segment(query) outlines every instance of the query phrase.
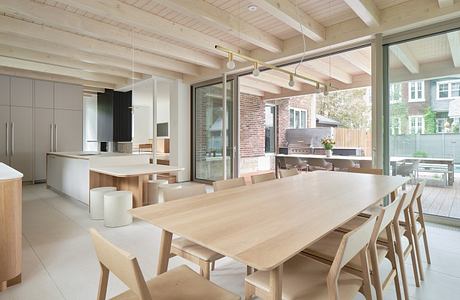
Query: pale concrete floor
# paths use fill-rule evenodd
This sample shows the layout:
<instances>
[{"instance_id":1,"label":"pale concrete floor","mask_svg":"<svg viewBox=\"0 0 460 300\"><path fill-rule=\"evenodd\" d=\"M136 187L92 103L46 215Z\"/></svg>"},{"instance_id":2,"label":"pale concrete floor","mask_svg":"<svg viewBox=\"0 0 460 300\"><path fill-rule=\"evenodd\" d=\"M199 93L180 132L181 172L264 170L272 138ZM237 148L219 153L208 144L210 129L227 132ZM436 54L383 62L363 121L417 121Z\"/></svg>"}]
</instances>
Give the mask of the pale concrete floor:
<instances>
[{"instance_id":1,"label":"pale concrete floor","mask_svg":"<svg viewBox=\"0 0 460 300\"><path fill-rule=\"evenodd\" d=\"M98 265L88 232L89 228L94 227L115 244L137 256L145 277L149 278L153 276L157 261L160 230L144 222L136 221L130 226L115 228L105 228L102 221L89 220L87 207L59 196L42 185L24 186L23 220L23 283L0 293L0 300L12 300L95 299L99 272ZM425 268L426 279L421 288L415 288L412 277L409 278L411 299L460 299L460 229L430 224L429 229L433 264ZM211 274L212 281L233 292L243 295L245 266L228 258L217 261L216 270ZM118 279L110 276L108 296L114 296L127 288ZM186 263L197 271L195 266L179 258L173 258L170 262L170 268ZM391 286L385 293L385 299L397 299Z\"/></svg>"}]
</instances>

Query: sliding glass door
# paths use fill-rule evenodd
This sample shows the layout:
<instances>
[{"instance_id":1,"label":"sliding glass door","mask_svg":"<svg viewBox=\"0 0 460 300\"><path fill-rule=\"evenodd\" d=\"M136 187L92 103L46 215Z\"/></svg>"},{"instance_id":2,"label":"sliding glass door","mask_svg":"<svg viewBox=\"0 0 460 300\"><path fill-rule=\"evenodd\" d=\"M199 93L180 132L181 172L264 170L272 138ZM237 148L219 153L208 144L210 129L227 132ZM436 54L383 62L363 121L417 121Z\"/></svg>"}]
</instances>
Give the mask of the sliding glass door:
<instances>
[{"instance_id":1,"label":"sliding glass door","mask_svg":"<svg viewBox=\"0 0 460 300\"><path fill-rule=\"evenodd\" d=\"M426 184L423 199L423 207L426 214L447 218L460 218L460 200L458 196L460 189L460 179L457 175L458 166L460 159L460 78L458 55L455 45L460 39L460 31L456 30L432 35L425 37L392 44L386 46L388 74L387 90L387 160L390 174L404 176L410 179L409 186L425 180Z\"/></svg>"},{"instance_id":2,"label":"sliding glass door","mask_svg":"<svg viewBox=\"0 0 460 300\"><path fill-rule=\"evenodd\" d=\"M196 85L193 86L193 114L192 118L193 126L193 143L192 156L193 170L193 180L209 182L234 177L235 166L236 162L235 158L236 150L234 130L236 124L234 112L237 105L235 87L236 89L235 79L231 79L226 82L226 91L224 91L224 85L223 80L217 80ZM224 93L226 96L226 100L224 104Z\"/></svg>"}]
</instances>

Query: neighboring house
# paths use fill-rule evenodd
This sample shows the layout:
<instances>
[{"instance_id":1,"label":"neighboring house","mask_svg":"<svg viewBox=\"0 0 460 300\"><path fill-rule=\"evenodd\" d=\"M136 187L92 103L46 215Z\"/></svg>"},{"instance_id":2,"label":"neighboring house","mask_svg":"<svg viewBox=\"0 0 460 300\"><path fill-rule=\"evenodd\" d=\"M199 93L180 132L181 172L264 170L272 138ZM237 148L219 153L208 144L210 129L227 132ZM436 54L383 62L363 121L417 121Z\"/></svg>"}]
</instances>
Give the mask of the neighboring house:
<instances>
[{"instance_id":1,"label":"neighboring house","mask_svg":"<svg viewBox=\"0 0 460 300\"><path fill-rule=\"evenodd\" d=\"M390 129L392 135L407 134L424 134L426 126L425 121L425 115L429 109L434 113L435 123L435 132L438 133L450 132L458 130L459 117L449 117L449 102L460 99L460 78L440 78L438 79L413 81L390 84L390 98L391 112Z\"/></svg>"}]
</instances>

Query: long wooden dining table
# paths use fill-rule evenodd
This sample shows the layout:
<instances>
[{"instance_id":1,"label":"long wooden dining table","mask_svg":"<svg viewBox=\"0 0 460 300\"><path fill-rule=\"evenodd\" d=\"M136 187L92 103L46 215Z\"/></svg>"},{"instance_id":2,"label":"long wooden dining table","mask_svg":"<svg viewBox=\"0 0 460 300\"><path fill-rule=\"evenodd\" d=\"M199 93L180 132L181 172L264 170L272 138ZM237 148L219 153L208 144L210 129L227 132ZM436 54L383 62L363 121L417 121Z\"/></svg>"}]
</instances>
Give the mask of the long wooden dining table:
<instances>
[{"instance_id":1,"label":"long wooden dining table","mask_svg":"<svg viewBox=\"0 0 460 300\"><path fill-rule=\"evenodd\" d=\"M130 211L133 216L159 227L162 232L157 275L167 271L171 245L172 235L177 235L259 270L270 272L270 299L281 300L283 263L316 241L376 203L407 182L407 178L396 176L385 176L338 172L317 171L309 173L206 194L134 209Z\"/></svg>"}]
</instances>

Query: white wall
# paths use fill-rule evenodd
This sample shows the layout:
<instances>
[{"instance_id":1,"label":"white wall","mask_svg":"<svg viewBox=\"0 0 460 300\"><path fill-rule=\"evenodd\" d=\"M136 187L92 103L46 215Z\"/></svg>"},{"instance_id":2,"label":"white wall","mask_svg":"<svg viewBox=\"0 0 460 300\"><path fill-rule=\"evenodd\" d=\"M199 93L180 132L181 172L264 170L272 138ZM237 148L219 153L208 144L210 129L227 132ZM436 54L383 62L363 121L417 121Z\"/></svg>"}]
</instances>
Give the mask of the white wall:
<instances>
[{"instance_id":1,"label":"white wall","mask_svg":"<svg viewBox=\"0 0 460 300\"><path fill-rule=\"evenodd\" d=\"M171 83L166 81L157 81L157 96L157 123L169 123L170 119L170 95Z\"/></svg>"},{"instance_id":2,"label":"white wall","mask_svg":"<svg viewBox=\"0 0 460 300\"><path fill-rule=\"evenodd\" d=\"M139 83L134 86L132 103L134 112L133 113L133 143L147 143L149 139L153 139L153 105L154 89L154 85L153 78Z\"/></svg>"}]
</instances>

